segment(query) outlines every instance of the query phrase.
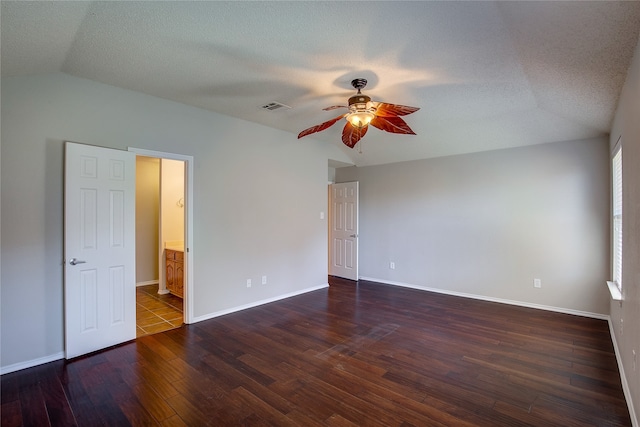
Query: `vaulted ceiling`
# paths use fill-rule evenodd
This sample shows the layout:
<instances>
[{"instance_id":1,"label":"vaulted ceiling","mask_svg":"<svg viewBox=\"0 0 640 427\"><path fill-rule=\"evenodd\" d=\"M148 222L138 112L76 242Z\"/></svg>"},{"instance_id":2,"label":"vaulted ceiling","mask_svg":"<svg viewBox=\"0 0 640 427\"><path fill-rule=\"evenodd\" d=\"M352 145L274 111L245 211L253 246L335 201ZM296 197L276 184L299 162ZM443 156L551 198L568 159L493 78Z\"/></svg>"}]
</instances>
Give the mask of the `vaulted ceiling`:
<instances>
[{"instance_id":1,"label":"vaulted ceiling","mask_svg":"<svg viewBox=\"0 0 640 427\"><path fill-rule=\"evenodd\" d=\"M286 131L294 141L301 130L339 115L334 111L322 111L324 107L344 103L355 92L349 82L361 76L370 82L363 91L377 101L421 107L418 112L405 117L417 135L394 135L371 128L362 141L362 152L345 147L341 141L342 124L309 136L342 147L356 165L369 165L511 147L607 136L640 30L640 1L456 2L263 1L124 2L1 1L1 63L2 77L60 72L184 103ZM269 111L260 107L273 101L292 107Z\"/></svg>"}]
</instances>

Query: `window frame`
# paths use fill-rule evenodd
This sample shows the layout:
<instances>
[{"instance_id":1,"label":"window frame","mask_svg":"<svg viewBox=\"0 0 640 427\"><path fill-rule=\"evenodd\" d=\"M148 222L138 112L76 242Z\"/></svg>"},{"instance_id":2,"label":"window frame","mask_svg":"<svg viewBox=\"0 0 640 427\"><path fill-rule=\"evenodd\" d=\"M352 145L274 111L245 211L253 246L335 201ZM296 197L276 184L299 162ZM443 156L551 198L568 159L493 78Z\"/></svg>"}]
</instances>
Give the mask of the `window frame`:
<instances>
[{"instance_id":1,"label":"window frame","mask_svg":"<svg viewBox=\"0 0 640 427\"><path fill-rule=\"evenodd\" d=\"M623 165L622 142L620 137L617 142L612 151L611 163L612 191L611 220L611 230L612 234L611 241L612 279L619 291L622 292L622 259L623 245L622 247L623 233L622 223L623 219L623 198L622 194L623 176L622 178Z\"/></svg>"}]
</instances>

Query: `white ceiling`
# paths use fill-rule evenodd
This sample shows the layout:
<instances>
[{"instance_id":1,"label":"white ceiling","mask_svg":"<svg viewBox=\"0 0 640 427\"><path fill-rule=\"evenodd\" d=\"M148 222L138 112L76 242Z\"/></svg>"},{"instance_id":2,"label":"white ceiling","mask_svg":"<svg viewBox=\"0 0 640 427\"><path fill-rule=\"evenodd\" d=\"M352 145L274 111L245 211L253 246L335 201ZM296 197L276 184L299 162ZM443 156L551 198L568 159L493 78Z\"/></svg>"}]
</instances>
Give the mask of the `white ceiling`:
<instances>
[{"instance_id":1,"label":"white ceiling","mask_svg":"<svg viewBox=\"0 0 640 427\"><path fill-rule=\"evenodd\" d=\"M290 132L292 140L304 129L339 115L334 111L321 111L324 107L343 103L355 92L349 82L358 76L370 80L364 92L376 100L422 108L405 119L417 135L394 135L372 128L363 139L362 154L341 145L341 124L309 137L342 147L356 165L369 165L543 143L598 137L609 132L617 101L640 32L640 1L556 2L360 2L356 1L274 2L138 2L134 1L78 2L1 1L1 76L61 72L169 99ZM263 111L259 106L276 100L292 107L289 111Z\"/></svg>"}]
</instances>

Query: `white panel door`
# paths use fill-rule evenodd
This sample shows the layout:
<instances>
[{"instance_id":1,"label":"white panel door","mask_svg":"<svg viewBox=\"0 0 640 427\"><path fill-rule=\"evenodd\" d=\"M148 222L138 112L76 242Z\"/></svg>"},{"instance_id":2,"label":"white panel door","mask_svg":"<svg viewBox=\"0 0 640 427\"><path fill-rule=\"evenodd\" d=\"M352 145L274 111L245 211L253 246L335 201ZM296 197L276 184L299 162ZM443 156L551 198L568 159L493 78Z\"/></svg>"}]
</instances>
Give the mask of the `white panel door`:
<instances>
[{"instance_id":1,"label":"white panel door","mask_svg":"<svg viewBox=\"0 0 640 427\"><path fill-rule=\"evenodd\" d=\"M335 276L358 281L358 182L350 182L330 185L331 220L330 237L330 263L329 274Z\"/></svg>"},{"instance_id":2,"label":"white panel door","mask_svg":"<svg viewBox=\"0 0 640 427\"><path fill-rule=\"evenodd\" d=\"M64 248L65 264L64 268L65 298L65 357L68 359L136 338L135 244L135 153L67 142L65 156L65 229Z\"/></svg>"}]
</instances>

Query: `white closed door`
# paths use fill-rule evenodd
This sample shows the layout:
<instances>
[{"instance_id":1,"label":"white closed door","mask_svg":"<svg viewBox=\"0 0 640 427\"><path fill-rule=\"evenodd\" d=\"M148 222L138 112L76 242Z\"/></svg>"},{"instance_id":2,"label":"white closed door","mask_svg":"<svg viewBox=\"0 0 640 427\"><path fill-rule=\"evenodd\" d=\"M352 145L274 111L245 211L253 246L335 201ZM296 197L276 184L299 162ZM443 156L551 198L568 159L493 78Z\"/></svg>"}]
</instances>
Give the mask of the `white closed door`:
<instances>
[{"instance_id":1,"label":"white closed door","mask_svg":"<svg viewBox=\"0 0 640 427\"><path fill-rule=\"evenodd\" d=\"M330 184L330 207L331 211L330 242L330 261L329 274L335 276L358 281L358 182Z\"/></svg>"},{"instance_id":2,"label":"white closed door","mask_svg":"<svg viewBox=\"0 0 640 427\"><path fill-rule=\"evenodd\" d=\"M135 153L67 142L65 148L64 282L65 286L65 357L68 359L136 338L135 244Z\"/></svg>"}]
</instances>

